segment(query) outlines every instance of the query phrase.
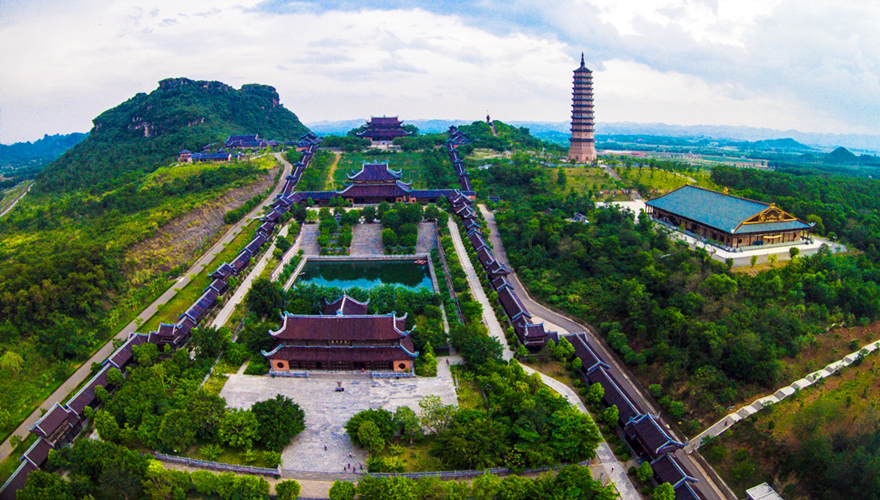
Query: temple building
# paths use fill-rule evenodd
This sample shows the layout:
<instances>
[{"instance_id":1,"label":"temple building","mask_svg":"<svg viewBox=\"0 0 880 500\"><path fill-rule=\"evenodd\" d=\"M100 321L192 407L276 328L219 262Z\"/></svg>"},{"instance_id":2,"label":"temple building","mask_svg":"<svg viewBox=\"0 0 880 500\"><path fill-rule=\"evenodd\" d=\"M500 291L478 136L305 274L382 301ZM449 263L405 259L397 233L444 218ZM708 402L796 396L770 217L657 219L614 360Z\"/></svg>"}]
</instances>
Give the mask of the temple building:
<instances>
[{"instance_id":1,"label":"temple building","mask_svg":"<svg viewBox=\"0 0 880 500\"><path fill-rule=\"evenodd\" d=\"M597 159L597 154L595 146L594 131L592 72L586 68L583 52L580 67L574 70L574 75L572 105L572 120L570 144L568 159L580 163L588 163Z\"/></svg>"},{"instance_id":2,"label":"temple building","mask_svg":"<svg viewBox=\"0 0 880 500\"><path fill-rule=\"evenodd\" d=\"M332 303L325 303L324 315L295 315L285 312L282 316L282 327L269 333L277 342L275 348L262 354L269 360L271 372L285 372L299 370L364 370L412 373L414 359L418 356L408 332L405 328L406 316L398 317L393 313L377 315L366 315L367 304L346 296Z\"/></svg>"},{"instance_id":3,"label":"temple building","mask_svg":"<svg viewBox=\"0 0 880 500\"><path fill-rule=\"evenodd\" d=\"M804 222L774 205L738 197L694 186L684 186L665 195L646 202L646 211L653 218L680 228L697 236L718 242L727 247L735 248L782 243L796 244L807 237L814 224Z\"/></svg>"},{"instance_id":4,"label":"temple building","mask_svg":"<svg viewBox=\"0 0 880 500\"><path fill-rule=\"evenodd\" d=\"M373 142L392 142L395 138L409 136L411 133L403 129L403 122L396 117L371 117L370 121L366 123L367 129L355 133L359 137L369 139Z\"/></svg>"},{"instance_id":5,"label":"temple building","mask_svg":"<svg viewBox=\"0 0 880 500\"><path fill-rule=\"evenodd\" d=\"M416 190L411 188L411 183L407 183L400 180L401 172L390 169L387 163L364 163L360 171L354 174L348 175L349 183L343 189L336 191L306 191L294 193L289 200L293 203L305 202L310 199L317 205L327 205L335 198L339 197L355 204L378 204L384 202L393 203L397 202L412 203L436 203L452 190Z\"/></svg>"}]
</instances>

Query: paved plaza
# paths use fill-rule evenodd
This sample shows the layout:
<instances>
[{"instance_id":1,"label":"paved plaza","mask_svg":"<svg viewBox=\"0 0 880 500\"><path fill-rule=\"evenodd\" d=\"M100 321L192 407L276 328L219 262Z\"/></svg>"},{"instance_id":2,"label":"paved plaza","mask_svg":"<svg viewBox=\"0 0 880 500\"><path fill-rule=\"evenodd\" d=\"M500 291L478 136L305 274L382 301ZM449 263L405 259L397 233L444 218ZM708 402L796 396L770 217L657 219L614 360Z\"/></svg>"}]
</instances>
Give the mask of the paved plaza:
<instances>
[{"instance_id":1,"label":"paved plaza","mask_svg":"<svg viewBox=\"0 0 880 500\"><path fill-rule=\"evenodd\" d=\"M350 255L355 256L380 255L384 255L384 247L381 236L382 229L382 225L377 223L359 224L352 227L352 241L350 249Z\"/></svg>"},{"instance_id":2,"label":"paved plaza","mask_svg":"<svg viewBox=\"0 0 880 500\"><path fill-rule=\"evenodd\" d=\"M427 395L438 395L445 404L457 404L455 389L448 364L441 357L438 364L438 376L394 379L376 378L356 373L311 372L311 378L295 378L243 375L231 375L220 395L226 399L228 407L248 408L255 402L274 398L277 393L289 397L304 409L307 428L282 452L283 469L340 473L347 464L366 464L367 452L353 445L345 432L344 425L355 413L368 408L383 408L392 412L401 406L408 406L419 413L418 400ZM342 381L346 392L334 392L338 381Z\"/></svg>"}]
</instances>

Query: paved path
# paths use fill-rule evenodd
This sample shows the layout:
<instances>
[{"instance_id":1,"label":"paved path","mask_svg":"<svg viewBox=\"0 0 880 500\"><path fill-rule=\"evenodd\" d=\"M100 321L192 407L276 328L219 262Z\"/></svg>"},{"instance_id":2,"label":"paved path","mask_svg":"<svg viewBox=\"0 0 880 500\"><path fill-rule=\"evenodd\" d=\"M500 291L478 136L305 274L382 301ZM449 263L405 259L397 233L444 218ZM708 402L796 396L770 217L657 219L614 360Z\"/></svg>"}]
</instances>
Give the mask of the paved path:
<instances>
[{"instance_id":1,"label":"paved path","mask_svg":"<svg viewBox=\"0 0 880 500\"><path fill-rule=\"evenodd\" d=\"M452 217L448 217L447 223L456 251L458 257L466 274L473 296L483 306L483 323L487 326L490 335L498 340L503 349L502 355L504 360L508 361L513 358L513 353L508 345L503 328L498 321L495 315L491 304L488 299L472 264L468 256L457 226Z\"/></svg>"},{"instance_id":2,"label":"paved path","mask_svg":"<svg viewBox=\"0 0 880 500\"><path fill-rule=\"evenodd\" d=\"M736 423L750 416L767 407L780 402L800 390L806 388L848 366L858 359L859 355L864 351L866 355L880 349L880 340L870 343L839 360L829 364L823 369L813 372L789 385L781 388L769 395L762 397L732 413L727 415L691 440L686 448L687 452L697 449L701 446L703 438L717 436L728 430Z\"/></svg>"},{"instance_id":3,"label":"paved path","mask_svg":"<svg viewBox=\"0 0 880 500\"><path fill-rule=\"evenodd\" d=\"M382 240L381 234L383 226L377 223L371 223L369 224L358 224L352 227L352 241L350 251L350 256L367 256L384 255L385 249Z\"/></svg>"},{"instance_id":4,"label":"paved path","mask_svg":"<svg viewBox=\"0 0 880 500\"><path fill-rule=\"evenodd\" d=\"M215 328L220 328L226 324L234 311L237 305L241 303L254 282L264 271L273 255L276 245L274 237L272 243L246 277L240 284L233 295L224 304L222 308L217 314L211 326ZM284 225L279 231L278 236L287 236L290 225Z\"/></svg>"},{"instance_id":5,"label":"paved path","mask_svg":"<svg viewBox=\"0 0 880 500\"><path fill-rule=\"evenodd\" d=\"M26 196L33 186L33 180L30 184L25 191L20 194L14 202L1 213L0 212L0 217L4 217L8 213Z\"/></svg>"},{"instance_id":6,"label":"paved path","mask_svg":"<svg viewBox=\"0 0 880 500\"><path fill-rule=\"evenodd\" d=\"M417 243L415 249L415 253L420 254L428 254L437 246L437 233L436 222L422 222L418 224L418 232Z\"/></svg>"},{"instance_id":7,"label":"paved path","mask_svg":"<svg viewBox=\"0 0 880 500\"><path fill-rule=\"evenodd\" d=\"M136 319L124 327L114 338L125 339L142 324L148 321L156 312L159 306L169 301L177 294L177 290L181 289L191 281L192 277L205 271L204 267L213 260L215 256L224 250L224 245L232 241L240 232L249 219L257 216L274 198L283 186L286 176L290 173L292 165L284 160L279 152L274 155L284 166L284 170L275 188L248 216L232 226L220 240L216 243L174 283L157 299L143 310ZM22 422L10 436L16 435L24 439L31 428L41 416L41 409L49 410L55 403L63 400L91 375L91 364L103 362L114 350L111 339L87 360L38 407L35 411ZM5 460L11 453L13 449L8 439L0 445L0 461Z\"/></svg>"},{"instance_id":8,"label":"paved path","mask_svg":"<svg viewBox=\"0 0 880 500\"><path fill-rule=\"evenodd\" d=\"M484 292L481 284L468 257L457 226L450 216L448 224L456 252L466 273L473 295L483 307L483 322L488 326L490 334L498 340L504 348L503 353L504 359L510 361L514 355L508 346L503 330L494 313L492 306ZM640 496L630 481L623 466L616 458L607 443L603 440L597 452L598 456L607 476L613 481L623 500L641 500ZM575 393L566 385L529 367L522 365L523 369L529 374L538 373L544 383L578 408L582 413L588 413L586 408Z\"/></svg>"},{"instance_id":9,"label":"paved path","mask_svg":"<svg viewBox=\"0 0 880 500\"><path fill-rule=\"evenodd\" d=\"M319 228L317 223L312 224L303 224L301 231L301 248L306 256L311 255L319 255L320 251L320 247L317 242L317 239L319 235Z\"/></svg>"},{"instance_id":10,"label":"paved path","mask_svg":"<svg viewBox=\"0 0 880 500\"><path fill-rule=\"evenodd\" d=\"M625 381L629 384L622 384L622 389L641 407L654 414L660 413L640 392L627 370L623 369L614 355L609 352L595 331L580 324L565 316L547 308L533 299L514 273L508 277L517 294L530 313L562 327L570 332L586 332L591 339L591 344L608 363L610 370L618 381ZM719 485L709 480L709 476L696 459L688 454L682 452L675 454L694 472L702 484L709 484L711 488L702 488L705 494L709 496L709 500L719 500L727 498L723 491L729 491L726 485ZM483 205L478 205L490 231L490 239L495 257L504 264L511 267L499 235L494 214ZM675 434L665 421L665 417L661 414L661 419L666 427ZM687 441L686 436L676 435L683 441Z\"/></svg>"},{"instance_id":11,"label":"paved path","mask_svg":"<svg viewBox=\"0 0 880 500\"><path fill-rule=\"evenodd\" d=\"M408 406L419 414L418 400L427 395L438 395L445 404L457 404L457 397L449 365L441 361L438 365L438 375L434 377L422 377L395 379L377 378L355 372L311 372L311 378L295 378L241 375L231 375L220 393L230 407L249 408L254 402L270 399L279 393L291 398L305 411L306 427L284 450L282 456L285 477L310 477L299 472L318 472L341 473L347 464L366 464L367 454L365 450L352 444L343 426L357 412L370 408L383 408L393 413L399 406ZM345 392L334 392L338 381L343 381Z\"/></svg>"}]
</instances>

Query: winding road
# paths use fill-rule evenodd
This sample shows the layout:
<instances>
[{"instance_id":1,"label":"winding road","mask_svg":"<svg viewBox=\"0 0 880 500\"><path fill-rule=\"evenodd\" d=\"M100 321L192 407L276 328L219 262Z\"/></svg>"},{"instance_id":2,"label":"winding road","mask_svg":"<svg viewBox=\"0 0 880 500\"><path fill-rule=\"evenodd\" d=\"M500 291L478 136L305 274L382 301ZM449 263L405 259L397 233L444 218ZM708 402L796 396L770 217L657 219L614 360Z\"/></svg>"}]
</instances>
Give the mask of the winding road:
<instances>
[{"instance_id":1,"label":"winding road","mask_svg":"<svg viewBox=\"0 0 880 500\"><path fill-rule=\"evenodd\" d=\"M569 318L546 307L533 299L514 272L508 277L517 294L525 306L531 313L572 333L586 332L592 341L591 344L608 363L610 370L617 380L629 382L620 386L638 406L654 414L660 414L662 422L675 437L683 442L687 441L687 437L674 430L668 423L665 417L638 388L639 386L629 372L619 364L616 356L612 354L595 330L580 324ZM702 484L710 487L701 487L701 491L711 500L735 500L737 496L714 474L707 473L708 463L693 450L690 454L679 449L675 454ZM496 258L508 267L512 269L500 238L494 214L483 205L478 205L490 231L490 241Z\"/></svg>"},{"instance_id":2,"label":"winding road","mask_svg":"<svg viewBox=\"0 0 880 500\"><path fill-rule=\"evenodd\" d=\"M192 277L205 271L205 267L223 250L225 245L232 241L240 232L249 219L256 217L275 197L282 189L286 176L290 174L292 165L284 159L282 153L274 153L275 158L284 165L284 169L275 187L269 195L243 219L235 224L200 258L188 269L186 273L169 287L162 295L149 305L131 322L122 329L114 338L124 340L152 317L160 306L172 299L177 293L191 281ZM26 438L30 429L42 415L41 409L49 410L56 402L62 401L91 375L91 363L102 363L115 349L110 338L106 344L99 349L88 359L37 408L17 427L10 436L19 436L22 440ZM0 461L4 460L14 451L9 438L0 445Z\"/></svg>"},{"instance_id":3,"label":"winding road","mask_svg":"<svg viewBox=\"0 0 880 500\"><path fill-rule=\"evenodd\" d=\"M4 217L8 213L25 197L33 186L33 180L24 192L20 194L16 200L0 214L0 218Z\"/></svg>"}]
</instances>

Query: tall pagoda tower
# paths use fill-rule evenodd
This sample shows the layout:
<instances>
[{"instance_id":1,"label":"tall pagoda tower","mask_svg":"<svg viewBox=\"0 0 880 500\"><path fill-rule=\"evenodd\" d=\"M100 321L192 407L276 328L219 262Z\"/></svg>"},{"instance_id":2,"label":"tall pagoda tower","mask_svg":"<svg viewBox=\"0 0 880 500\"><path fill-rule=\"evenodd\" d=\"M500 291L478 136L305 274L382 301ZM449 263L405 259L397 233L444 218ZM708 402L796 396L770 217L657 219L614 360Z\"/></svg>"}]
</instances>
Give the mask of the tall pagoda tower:
<instances>
[{"instance_id":1,"label":"tall pagoda tower","mask_svg":"<svg viewBox=\"0 0 880 500\"><path fill-rule=\"evenodd\" d=\"M587 163L597 159L597 153L595 148L593 102L592 73L585 65L583 52L580 67L574 70L572 110L572 120L570 144L568 159L580 163Z\"/></svg>"}]
</instances>

